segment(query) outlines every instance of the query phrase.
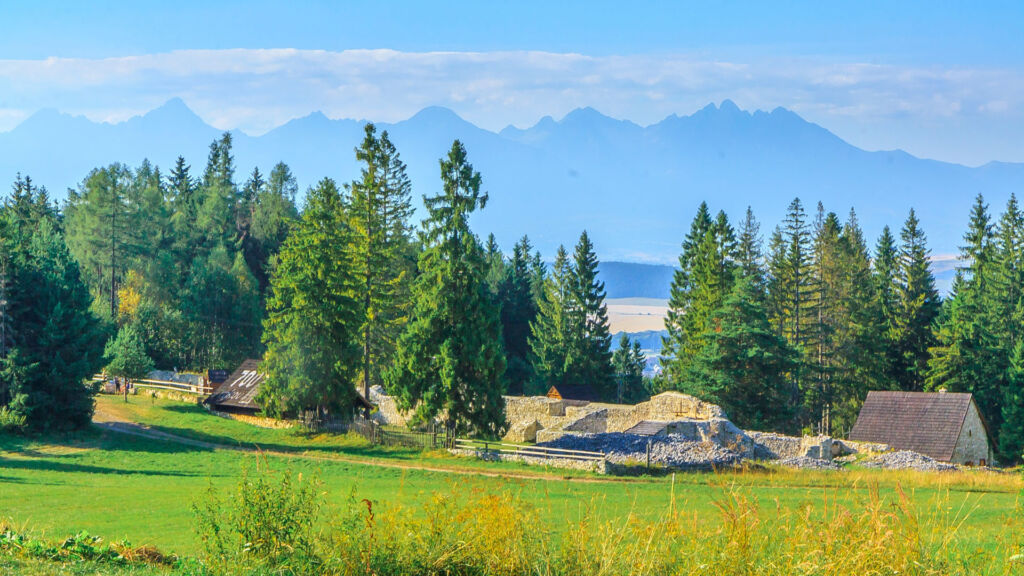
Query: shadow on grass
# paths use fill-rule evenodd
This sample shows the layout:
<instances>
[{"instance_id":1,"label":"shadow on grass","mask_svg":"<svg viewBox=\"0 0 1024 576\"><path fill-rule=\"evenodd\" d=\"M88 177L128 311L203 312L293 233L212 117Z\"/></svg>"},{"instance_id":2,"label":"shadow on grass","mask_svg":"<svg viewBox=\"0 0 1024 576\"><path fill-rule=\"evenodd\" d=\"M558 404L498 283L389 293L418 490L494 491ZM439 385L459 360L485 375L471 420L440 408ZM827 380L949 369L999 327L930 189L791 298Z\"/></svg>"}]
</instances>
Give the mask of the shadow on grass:
<instances>
[{"instance_id":1,"label":"shadow on grass","mask_svg":"<svg viewBox=\"0 0 1024 576\"><path fill-rule=\"evenodd\" d=\"M0 457L0 470L21 470L69 473L135 475L173 477L195 477L208 475L189 472L137 469L125 469L57 461L49 459L13 459Z\"/></svg>"}]
</instances>

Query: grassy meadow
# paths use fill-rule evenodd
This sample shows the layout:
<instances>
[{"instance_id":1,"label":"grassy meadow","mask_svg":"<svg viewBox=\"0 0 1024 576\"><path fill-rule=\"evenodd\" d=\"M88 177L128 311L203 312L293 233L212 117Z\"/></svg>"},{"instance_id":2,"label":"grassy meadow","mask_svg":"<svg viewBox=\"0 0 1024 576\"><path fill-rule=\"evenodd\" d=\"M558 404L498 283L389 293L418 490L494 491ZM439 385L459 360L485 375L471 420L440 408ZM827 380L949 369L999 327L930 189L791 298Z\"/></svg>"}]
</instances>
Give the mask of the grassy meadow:
<instances>
[{"instance_id":1,"label":"grassy meadow","mask_svg":"<svg viewBox=\"0 0 1024 576\"><path fill-rule=\"evenodd\" d=\"M509 526L529 519L529 532L544 536L545 541L582 542L604 532L601 545L620 545L653 526L669 533L722 537L750 546L750 559L773 546L807 544L808 537L850 539L852 534L902 546L911 545L948 557L948 571L920 573L1015 573L1024 566L1015 560L1024 537L1020 497L1024 486L1018 473L927 473L852 469L840 472L791 471L772 468L651 478L614 478L506 463L488 463L435 453L373 447L357 436L306 436L290 430L263 429L211 415L193 404L136 396L126 405L117 396L98 399L98 414L142 423L155 430L223 445L259 446L263 453L222 450L124 434L98 428L72 436L0 436L0 522L20 532L55 541L84 530L109 542L127 539L133 546L150 545L164 552L192 556L202 552L192 504L207 502L210 489L224 498L238 498L238 482L243 474L274 479L289 471L294 478L317 479L323 503L319 523L326 527L349 511L352 502L370 501L377 517L422 522L425 532L440 500L475 518L472 506L494 507L498 501L524 514L500 523ZM10 567L29 560L0 559L0 573L20 573Z\"/></svg>"}]
</instances>

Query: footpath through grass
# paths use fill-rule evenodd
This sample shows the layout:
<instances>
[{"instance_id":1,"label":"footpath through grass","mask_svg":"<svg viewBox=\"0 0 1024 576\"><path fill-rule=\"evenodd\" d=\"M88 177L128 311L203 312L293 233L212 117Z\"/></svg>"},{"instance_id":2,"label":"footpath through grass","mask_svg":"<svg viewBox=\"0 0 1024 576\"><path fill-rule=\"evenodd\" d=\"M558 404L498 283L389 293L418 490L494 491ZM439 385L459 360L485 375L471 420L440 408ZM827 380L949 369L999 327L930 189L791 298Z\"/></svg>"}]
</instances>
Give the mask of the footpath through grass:
<instances>
[{"instance_id":1,"label":"footpath through grass","mask_svg":"<svg viewBox=\"0 0 1024 576\"><path fill-rule=\"evenodd\" d=\"M193 554L199 550L191 507L212 488L229 494L244 470L290 470L295 474L320 478L329 508L341 509L352 495L372 501L376 510L407 509L413 514L441 494L460 500L493 493L512 497L536 509L541 531L561 535L582 518L658 520L670 509L692 516L693 524L714 528L729 522L723 511L737 497L750 501L760 515L759 530L773 530L771 518L782 514L822 517L842 506L860 510L874 495L896 507L902 489L922 526L922 534L954 537L959 549L976 551L978 557L1007 556L1021 544L1020 494L1023 486L1019 475L982 472L954 473L921 473L854 470L835 472L768 470L621 480L576 473L575 478L592 481L566 481L563 471L548 471L512 464L496 464L432 453L374 447L354 435L306 437L289 430L263 429L211 415L191 404L134 396L127 406L119 398L101 397L98 406L100 414L135 421L167 433L224 445L257 445L267 450L301 452L324 458L340 456L356 462L272 456L213 449L98 430L71 436L24 437L0 435L0 517L22 530L58 540L83 529L110 542L126 538L134 545L153 545L168 553ZM508 478L447 473L443 470L511 474L528 472L541 478ZM372 462L399 463L411 468L384 468ZM423 471L416 466L428 466L442 471ZM11 559L0 570L10 570Z\"/></svg>"}]
</instances>

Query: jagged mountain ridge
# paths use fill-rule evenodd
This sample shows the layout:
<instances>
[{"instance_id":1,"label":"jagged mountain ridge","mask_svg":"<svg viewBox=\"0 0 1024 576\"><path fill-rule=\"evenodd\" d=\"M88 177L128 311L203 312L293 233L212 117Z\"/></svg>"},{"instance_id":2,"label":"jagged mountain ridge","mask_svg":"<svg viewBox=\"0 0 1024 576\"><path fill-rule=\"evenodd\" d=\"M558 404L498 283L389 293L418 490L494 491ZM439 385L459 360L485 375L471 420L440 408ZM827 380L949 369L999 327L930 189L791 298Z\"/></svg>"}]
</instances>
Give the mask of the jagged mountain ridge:
<instances>
[{"instance_id":1,"label":"jagged mountain ridge","mask_svg":"<svg viewBox=\"0 0 1024 576\"><path fill-rule=\"evenodd\" d=\"M546 117L527 129L509 127L496 133L477 127L446 108L428 107L407 120L378 126L388 131L408 164L416 198L438 191L438 161L455 137L464 141L475 167L481 171L492 201L473 221L479 233L493 232L506 249L525 232L548 258L560 242L570 246L585 227L590 233L603 259L672 264L698 203L706 199L713 210L725 209L735 222L751 204L768 235L793 197L801 196L811 219L818 201L843 216L854 206L871 244L885 224L898 228L911 205L916 208L936 253L954 253L966 224L969 204L982 191L996 212L1024 182L1024 164L992 163L976 168L916 158L902 151L865 152L785 108L747 113L728 100L708 106L688 116L671 116L649 127L610 118L591 108L576 109L560 120ZM39 111L10 132L0 134L0 180L12 181L16 172L30 175L59 198L95 167L119 161L136 166L144 157L167 169L181 153L199 174L205 162L208 144L221 133L198 117L178 98L144 115L116 124L98 123L50 110ZM243 181L254 165L267 172L277 160L288 162L303 189L326 175L344 183L359 174L352 150L361 141L363 121L332 119L315 112L256 137L234 131L238 181Z\"/></svg>"}]
</instances>

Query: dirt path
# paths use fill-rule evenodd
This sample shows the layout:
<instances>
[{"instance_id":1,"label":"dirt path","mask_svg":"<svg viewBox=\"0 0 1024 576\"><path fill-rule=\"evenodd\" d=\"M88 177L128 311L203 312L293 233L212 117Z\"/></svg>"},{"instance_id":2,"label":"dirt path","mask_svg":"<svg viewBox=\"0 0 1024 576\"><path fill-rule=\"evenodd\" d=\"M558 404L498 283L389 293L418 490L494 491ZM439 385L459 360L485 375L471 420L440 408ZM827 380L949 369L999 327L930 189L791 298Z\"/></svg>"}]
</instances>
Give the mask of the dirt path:
<instances>
[{"instance_id":1,"label":"dirt path","mask_svg":"<svg viewBox=\"0 0 1024 576\"><path fill-rule=\"evenodd\" d=\"M219 444L167 433L136 422L129 421L98 406L93 419L94 425L105 431L136 436L212 450L224 450L314 461L336 462L356 465L457 475L509 479L587 483L645 483L651 480L615 477L598 478L592 477L561 476L541 473L483 470L467 468L403 463L374 458L358 458L340 455L311 454L307 452L260 449L257 445L250 446Z\"/></svg>"}]
</instances>

